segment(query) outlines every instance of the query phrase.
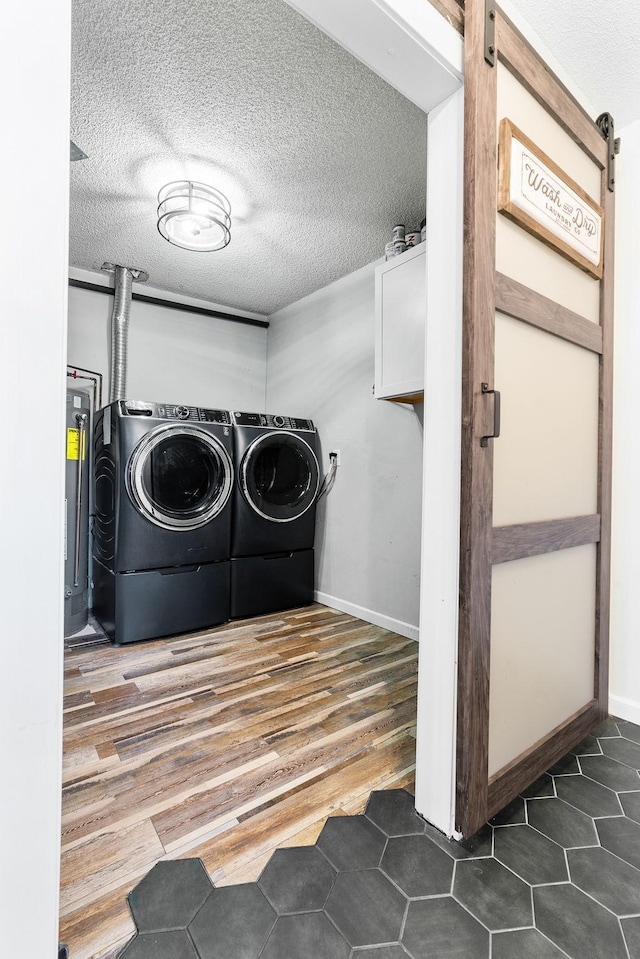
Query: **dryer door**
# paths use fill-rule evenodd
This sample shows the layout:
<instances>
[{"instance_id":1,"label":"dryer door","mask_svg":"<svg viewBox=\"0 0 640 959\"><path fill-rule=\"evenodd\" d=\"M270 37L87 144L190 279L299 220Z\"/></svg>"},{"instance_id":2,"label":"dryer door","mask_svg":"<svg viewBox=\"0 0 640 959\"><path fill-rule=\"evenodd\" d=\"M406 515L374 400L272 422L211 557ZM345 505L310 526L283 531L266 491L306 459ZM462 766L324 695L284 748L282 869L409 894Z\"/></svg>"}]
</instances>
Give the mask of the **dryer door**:
<instances>
[{"instance_id":1,"label":"dryer door","mask_svg":"<svg viewBox=\"0 0 640 959\"><path fill-rule=\"evenodd\" d=\"M241 471L241 484L244 495L249 505L262 517L272 522L284 523L292 521L303 515L315 502L319 486L319 467L315 453L306 441L297 435L283 431L262 435L249 446L242 460Z\"/></svg>"},{"instance_id":2,"label":"dryer door","mask_svg":"<svg viewBox=\"0 0 640 959\"><path fill-rule=\"evenodd\" d=\"M161 426L147 434L133 451L127 468L127 488L132 502L143 515L157 525L169 529L191 530L204 526L219 514L228 501L232 489L233 471L231 460L224 446L212 435L199 427L176 423Z\"/></svg>"}]
</instances>

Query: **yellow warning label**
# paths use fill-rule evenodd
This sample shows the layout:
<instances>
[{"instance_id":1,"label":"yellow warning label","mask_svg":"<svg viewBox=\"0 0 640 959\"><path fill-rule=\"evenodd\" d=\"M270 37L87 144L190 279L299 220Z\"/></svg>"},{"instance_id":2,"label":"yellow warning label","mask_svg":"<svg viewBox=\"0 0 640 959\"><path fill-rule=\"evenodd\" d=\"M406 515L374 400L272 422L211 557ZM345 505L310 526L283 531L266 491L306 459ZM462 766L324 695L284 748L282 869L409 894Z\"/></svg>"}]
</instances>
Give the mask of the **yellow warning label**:
<instances>
[{"instance_id":1,"label":"yellow warning label","mask_svg":"<svg viewBox=\"0 0 640 959\"><path fill-rule=\"evenodd\" d=\"M69 460L78 460L79 446L79 438L80 430L73 428L67 428L67 443L66 458ZM86 433L84 433L83 438L82 459L85 460L86 456Z\"/></svg>"}]
</instances>

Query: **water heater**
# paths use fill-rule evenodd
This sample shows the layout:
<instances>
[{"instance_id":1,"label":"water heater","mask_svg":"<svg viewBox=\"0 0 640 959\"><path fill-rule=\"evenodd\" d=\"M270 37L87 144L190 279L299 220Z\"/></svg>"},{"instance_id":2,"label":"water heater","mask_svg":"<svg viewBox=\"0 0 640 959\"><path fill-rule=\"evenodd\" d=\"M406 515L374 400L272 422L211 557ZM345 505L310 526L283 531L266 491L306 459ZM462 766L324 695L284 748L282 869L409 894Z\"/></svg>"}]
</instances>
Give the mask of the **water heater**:
<instances>
[{"instance_id":1,"label":"water heater","mask_svg":"<svg viewBox=\"0 0 640 959\"><path fill-rule=\"evenodd\" d=\"M65 537L64 544L65 572L64 599L64 635L68 636L81 630L88 623L89 580L88 573L89 551L89 504L91 433L91 404L88 394L78 389L68 389L66 398L65 455Z\"/></svg>"}]
</instances>

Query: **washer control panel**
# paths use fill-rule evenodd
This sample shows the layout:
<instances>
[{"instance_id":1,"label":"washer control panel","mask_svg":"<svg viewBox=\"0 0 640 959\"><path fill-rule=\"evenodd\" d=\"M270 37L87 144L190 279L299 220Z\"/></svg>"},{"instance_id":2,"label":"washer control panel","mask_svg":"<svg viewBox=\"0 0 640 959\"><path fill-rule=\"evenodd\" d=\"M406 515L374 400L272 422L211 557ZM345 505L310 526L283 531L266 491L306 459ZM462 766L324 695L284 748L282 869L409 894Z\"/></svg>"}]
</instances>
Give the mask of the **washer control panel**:
<instances>
[{"instance_id":1,"label":"washer control panel","mask_svg":"<svg viewBox=\"0 0 640 959\"><path fill-rule=\"evenodd\" d=\"M206 422L219 423L227 425L231 425L231 415L228 411L224 410L198 409L199 419L202 422Z\"/></svg>"},{"instance_id":2,"label":"washer control panel","mask_svg":"<svg viewBox=\"0 0 640 959\"><path fill-rule=\"evenodd\" d=\"M162 419L212 423L231 425L231 414L225 410L207 409L181 405L145 402L146 401L125 400L122 404L123 412L131 416L148 416Z\"/></svg>"},{"instance_id":3,"label":"washer control panel","mask_svg":"<svg viewBox=\"0 0 640 959\"><path fill-rule=\"evenodd\" d=\"M257 413L233 412L233 420L236 425L243 426L289 430L314 431L313 423L311 420L275 415Z\"/></svg>"}]
</instances>

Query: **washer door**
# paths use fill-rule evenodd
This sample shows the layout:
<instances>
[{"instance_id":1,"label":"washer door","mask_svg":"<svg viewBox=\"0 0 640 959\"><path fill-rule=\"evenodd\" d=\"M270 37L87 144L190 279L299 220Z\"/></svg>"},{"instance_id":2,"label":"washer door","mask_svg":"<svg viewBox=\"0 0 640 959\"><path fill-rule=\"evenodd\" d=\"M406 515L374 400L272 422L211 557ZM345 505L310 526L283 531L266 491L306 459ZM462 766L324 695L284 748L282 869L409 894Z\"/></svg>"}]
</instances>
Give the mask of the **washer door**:
<instances>
[{"instance_id":1,"label":"washer door","mask_svg":"<svg viewBox=\"0 0 640 959\"><path fill-rule=\"evenodd\" d=\"M270 521L282 523L292 521L300 517L314 504L319 486L319 467L314 451L300 436L286 432L273 432L261 436L249 446L242 460L241 473L242 491L249 505L262 517Z\"/></svg>"},{"instance_id":2,"label":"washer door","mask_svg":"<svg viewBox=\"0 0 640 959\"><path fill-rule=\"evenodd\" d=\"M169 529L191 530L204 526L219 514L229 500L233 479L233 467L226 449L215 437L198 427L175 423L154 429L142 439L130 457L127 473L127 488L132 502L143 515L157 525Z\"/></svg>"}]
</instances>

